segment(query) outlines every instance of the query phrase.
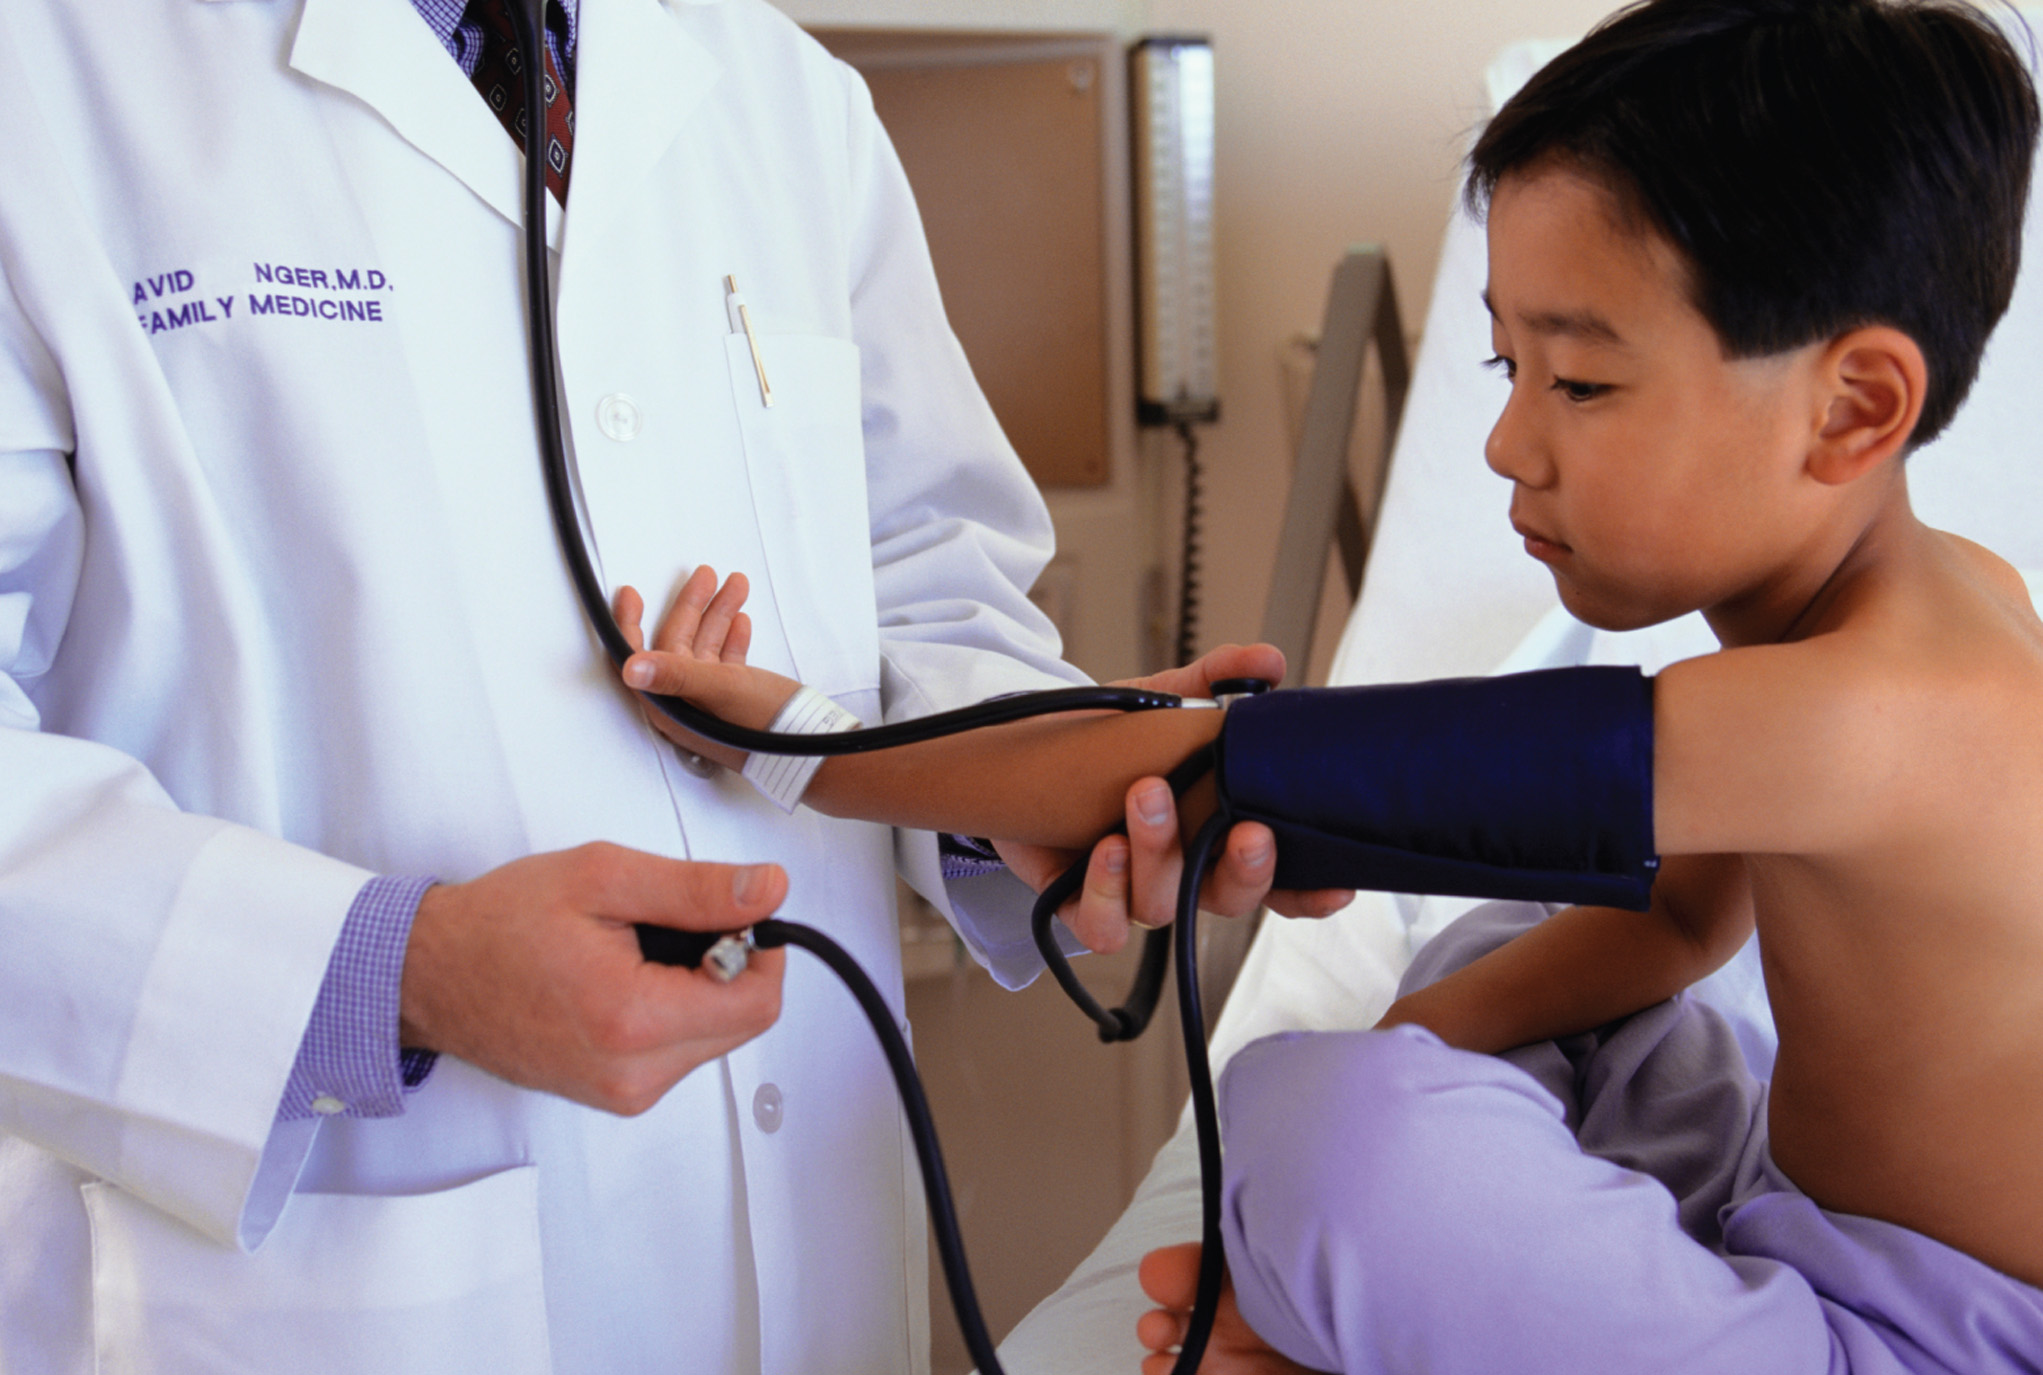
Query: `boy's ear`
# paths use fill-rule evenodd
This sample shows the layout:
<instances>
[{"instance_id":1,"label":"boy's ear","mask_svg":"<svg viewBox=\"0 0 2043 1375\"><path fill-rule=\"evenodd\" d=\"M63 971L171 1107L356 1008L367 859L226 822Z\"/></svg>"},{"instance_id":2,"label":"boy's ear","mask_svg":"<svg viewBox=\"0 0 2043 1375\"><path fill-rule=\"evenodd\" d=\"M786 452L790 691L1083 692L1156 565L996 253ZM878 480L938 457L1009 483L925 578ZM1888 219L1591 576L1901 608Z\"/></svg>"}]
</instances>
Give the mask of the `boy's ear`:
<instances>
[{"instance_id":1,"label":"boy's ear","mask_svg":"<svg viewBox=\"0 0 2043 1375\"><path fill-rule=\"evenodd\" d=\"M1909 335L1890 326L1878 325L1855 329L1838 337L1820 355L1817 374L1821 419L1806 462L1808 474L1825 485L1846 485L1907 449L1922 409L1927 387L1927 368L1921 349Z\"/></svg>"}]
</instances>

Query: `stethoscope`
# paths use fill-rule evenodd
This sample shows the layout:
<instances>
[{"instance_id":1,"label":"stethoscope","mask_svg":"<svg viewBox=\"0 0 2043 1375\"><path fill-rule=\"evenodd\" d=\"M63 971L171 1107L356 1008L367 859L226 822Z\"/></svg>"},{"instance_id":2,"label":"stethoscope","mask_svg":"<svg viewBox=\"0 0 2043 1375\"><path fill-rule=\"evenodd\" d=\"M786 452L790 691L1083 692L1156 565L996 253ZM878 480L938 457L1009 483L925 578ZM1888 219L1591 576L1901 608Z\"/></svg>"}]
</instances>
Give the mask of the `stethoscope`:
<instances>
[{"instance_id":1,"label":"stethoscope","mask_svg":"<svg viewBox=\"0 0 2043 1375\"><path fill-rule=\"evenodd\" d=\"M1102 1041L1132 1040L1146 1028L1158 1000L1173 947L1177 956L1176 987L1201 1172L1203 1250L1195 1303L1173 1375L1196 1372L1210 1334L1224 1276L1220 1213L1220 1140L1197 978L1197 894L1232 820L1223 807L1206 822L1186 852L1174 923L1149 934L1129 996L1119 1008L1105 1009L1085 989L1059 946L1053 924L1058 908L1083 884L1084 858L1041 893L1031 918L1034 940L1058 984L1098 1026ZM824 962L846 984L873 1027L893 1073L919 1161L939 1256L967 1349L982 1375L1003 1375L973 1289L932 1116L909 1049L877 987L845 950L822 932L801 924L769 918L750 929L750 947L800 946ZM523 210L528 327L536 422L552 519L584 614L614 665L620 667L634 651L615 622L585 545L563 441L548 243L544 159L526 156ZM740 750L788 755L831 756L885 749L1036 716L1082 710L1148 711L1186 705L1174 694L1097 685L1019 694L908 721L825 735L784 735L731 725L679 698L642 692L646 702L691 732ZM543 0L513 0L510 11L521 56L528 129L537 131L544 106ZM745 951L733 938L641 927L641 945L649 959L694 966L712 953L740 968ZM1211 766L1210 748L1187 760L1168 780L1179 794ZM1266 683L1215 684L1216 696L1261 691Z\"/></svg>"}]
</instances>

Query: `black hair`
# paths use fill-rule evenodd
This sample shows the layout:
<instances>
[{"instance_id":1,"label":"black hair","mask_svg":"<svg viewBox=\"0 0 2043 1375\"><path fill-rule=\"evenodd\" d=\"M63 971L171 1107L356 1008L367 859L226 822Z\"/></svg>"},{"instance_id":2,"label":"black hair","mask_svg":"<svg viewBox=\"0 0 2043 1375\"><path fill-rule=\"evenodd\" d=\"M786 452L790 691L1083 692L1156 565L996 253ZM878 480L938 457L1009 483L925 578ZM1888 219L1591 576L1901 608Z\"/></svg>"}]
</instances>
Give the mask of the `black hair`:
<instances>
[{"instance_id":1,"label":"black hair","mask_svg":"<svg viewBox=\"0 0 2043 1375\"><path fill-rule=\"evenodd\" d=\"M1908 333L1924 353L1930 380L1912 443L1924 443L1947 425L1972 384L1988 337L2009 303L2017 273L2039 109L2026 66L2000 28L1959 0L1648 0L1622 9L1534 76L1491 120L1471 152L1464 199L1480 214L1504 176L1557 160L1606 185L1627 215L1637 214L1669 240L1687 261L1690 296L1732 359L1775 354L1875 323Z\"/></svg>"}]
</instances>

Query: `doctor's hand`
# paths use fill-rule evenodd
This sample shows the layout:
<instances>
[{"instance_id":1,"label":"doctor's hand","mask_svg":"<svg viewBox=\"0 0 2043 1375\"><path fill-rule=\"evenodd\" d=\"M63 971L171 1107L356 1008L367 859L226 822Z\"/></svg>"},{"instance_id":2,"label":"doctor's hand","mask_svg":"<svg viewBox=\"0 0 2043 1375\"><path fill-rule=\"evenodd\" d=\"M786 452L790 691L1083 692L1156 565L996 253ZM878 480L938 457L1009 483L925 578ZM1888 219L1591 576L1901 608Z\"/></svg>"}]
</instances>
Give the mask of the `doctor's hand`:
<instances>
[{"instance_id":1,"label":"doctor's hand","mask_svg":"<svg viewBox=\"0 0 2043 1375\"><path fill-rule=\"evenodd\" d=\"M403 1045L454 1055L511 1082L629 1117L648 1110L687 1073L765 1031L779 1015L784 952L754 951L749 968L727 986L705 970L651 964L642 958L634 924L645 923L698 931L739 931L771 915L786 895L787 877L776 865L741 866L672 860L604 843L517 860L469 882L431 887L418 907L402 972L400 1036Z\"/></svg>"},{"instance_id":2,"label":"doctor's hand","mask_svg":"<svg viewBox=\"0 0 2043 1375\"><path fill-rule=\"evenodd\" d=\"M1060 909L1060 917L1082 944L1097 953L1113 953L1127 942L1130 924L1147 927L1167 926L1174 918L1183 853L1177 809L1168 784L1160 777L1134 782L1126 796L1127 836L1107 836L1094 847L1082 889ZM1270 830L1257 822L1236 824L1201 887L1200 908L1230 918L1250 915L1263 905L1291 917L1323 917L1341 909L1353 899L1353 892L1272 890L1277 855ZM1279 684L1286 669L1283 653L1270 644L1218 647L1190 665L1120 684L1193 697L1210 696L1212 683L1234 678L1257 678ZM995 848L1014 873L1039 893L1078 858L1078 853L995 840Z\"/></svg>"}]
</instances>

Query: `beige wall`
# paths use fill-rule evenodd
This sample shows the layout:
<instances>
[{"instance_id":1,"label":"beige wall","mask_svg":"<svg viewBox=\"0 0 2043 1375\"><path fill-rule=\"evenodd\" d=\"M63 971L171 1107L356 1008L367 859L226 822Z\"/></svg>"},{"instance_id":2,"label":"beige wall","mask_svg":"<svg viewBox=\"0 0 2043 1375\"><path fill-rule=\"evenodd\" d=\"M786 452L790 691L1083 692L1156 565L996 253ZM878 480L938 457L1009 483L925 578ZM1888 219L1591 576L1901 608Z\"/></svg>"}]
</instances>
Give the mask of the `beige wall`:
<instances>
[{"instance_id":1,"label":"beige wall","mask_svg":"<svg viewBox=\"0 0 2043 1375\"><path fill-rule=\"evenodd\" d=\"M1211 436L1210 514L1209 548L1203 643L1252 638L1260 624L1289 466L1281 352L1295 335L1316 332L1331 268L1349 243L1378 242L1388 247L1408 332L1421 324L1440 242L1457 194L1457 166L1468 132L1483 112L1481 75L1490 57L1509 40L1580 33L1612 6L1605 0L1150 0L1146 16L1153 29L1211 33L1216 47L1223 419Z\"/></svg>"},{"instance_id":2,"label":"beige wall","mask_svg":"<svg viewBox=\"0 0 2043 1375\"><path fill-rule=\"evenodd\" d=\"M1114 31L1125 35L1142 31L1147 0L771 0L778 7L804 25L815 27L917 28L955 30L1001 30L1043 32Z\"/></svg>"},{"instance_id":3,"label":"beige wall","mask_svg":"<svg viewBox=\"0 0 2043 1375\"><path fill-rule=\"evenodd\" d=\"M1381 242L1389 248L1409 330L1421 321L1440 240L1456 195L1456 166L1468 131L1481 112L1481 74L1490 57L1509 40L1578 33L1613 6L1609 0L776 0L803 23L848 26L1025 29L1073 28L1210 34L1215 41L1219 89L1218 130L1223 418L1204 438L1209 497L1202 643L1253 638L1260 624L1288 474L1283 358L1288 341L1317 330L1330 269L1350 242ZM1163 472L1173 472L1174 449L1153 447Z\"/></svg>"}]
</instances>

